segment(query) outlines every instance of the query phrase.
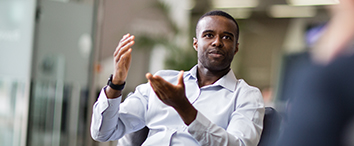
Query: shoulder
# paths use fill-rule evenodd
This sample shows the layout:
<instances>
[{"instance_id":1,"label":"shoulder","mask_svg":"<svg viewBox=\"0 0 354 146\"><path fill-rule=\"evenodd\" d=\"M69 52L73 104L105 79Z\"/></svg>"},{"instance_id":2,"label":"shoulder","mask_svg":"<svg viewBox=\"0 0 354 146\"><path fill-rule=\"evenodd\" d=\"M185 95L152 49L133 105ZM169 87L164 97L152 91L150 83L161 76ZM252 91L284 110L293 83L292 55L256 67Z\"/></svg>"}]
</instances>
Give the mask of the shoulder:
<instances>
[{"instance_id":1,"label":"shoulder","mask_svg":"<svg viewBox=\"0 0 354 146\"><path fill-rule=\"evenodd\" d=\"M259 100L263 100L262 94L260 90L258 90L260 89L254 86L252 86L246 83L244 80L240 79L239 78L237 88L236 87L236 92L238 92L239 97L237 98L241 99L244 98L256 100L258 101Z\"/></svg>"},{"instance_id":2,"label":"shoulder","mask_svg":"<svg viewBox=\"0 0 354 146\"><path fill-rule=\"evenodd\" d=\"M237 103L240 105L245 105L243 104L252 105L256 107L264 107L264 103L262 94L259 88L252 86L246 83L244 80L240 79L238 81L237 90L236 88L237 96Z\"/></svg>"},{"instance_id":3,"label":"shoulder","mask_svg":"<svg viewBox=\"0 0 354 146\"><path fill-rule=\"evenodd\" d=\"M238 80L237 89L235 90L239 90L243 92L257 92L261 93L260 92L259 88L258 88L254 86L249 85L249 84L242 79L240 79Z\"/></svg>"}]
</instances>

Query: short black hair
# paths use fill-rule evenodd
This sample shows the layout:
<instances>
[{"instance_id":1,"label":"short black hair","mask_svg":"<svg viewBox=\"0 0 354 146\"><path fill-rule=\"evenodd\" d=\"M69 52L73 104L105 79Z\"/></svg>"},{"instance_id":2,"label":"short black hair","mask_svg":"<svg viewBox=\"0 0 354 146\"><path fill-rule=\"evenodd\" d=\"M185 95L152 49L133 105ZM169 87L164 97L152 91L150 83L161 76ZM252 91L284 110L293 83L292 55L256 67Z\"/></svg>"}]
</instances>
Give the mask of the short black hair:
<instances>
[{"instance_id":1,"label":"short black hair","mask_svg":"<svg viewBox=\"0 0 354 146\"><path fill-rule=\"evenodd\" d=\"M221 16L233 21L236 25L237 29L236 32L235 36L236 34L236 42L238 42L239 36L239 26L235 19L229 14L223 11L219 10L213 10L215 11L210 11L201 16L198 21L196 27L198 27L198 24L200 20L207 16Z\"/></svg>"}]
</instances>

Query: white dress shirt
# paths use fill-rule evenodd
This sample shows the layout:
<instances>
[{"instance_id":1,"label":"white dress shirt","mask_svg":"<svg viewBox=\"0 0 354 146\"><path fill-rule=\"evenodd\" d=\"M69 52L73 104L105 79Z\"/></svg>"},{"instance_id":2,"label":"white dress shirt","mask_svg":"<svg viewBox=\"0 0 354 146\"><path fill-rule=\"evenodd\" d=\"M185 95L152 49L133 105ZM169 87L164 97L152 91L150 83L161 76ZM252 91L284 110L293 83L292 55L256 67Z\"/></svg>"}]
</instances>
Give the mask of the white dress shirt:
<instances>
[{"instance_id":1,"label":"white dress shirt","mask_svg":"<svg viewBox=\"0 0 354 146\"><path fill-rule=\"evenodd\" d=\"M113 99L107 99L103 88L96 103L94 104L91 128L91 134L93 139L99 141L106 141L117 140L127 134L138 130L146 126L150 129L147 140L142 144L145 146L166 146L170 145L177 146L196 146L200 145L207 146L256 146L259 142L263 126L264 108L263 98L259 89L248 85L244 80L237 80L232 70L213 84L199 88L197 80L197 66L195 66L189 71L184 73L185 92L187 97L194 107L198 110L196 119L188 126L184 124L183 120L173 108L164 104L156 95L152 89L149 83L140 85L136 88L135 92L131 94L121 103L121 97ZM178 71L165 70L155 73L168 81L177 85Z\"/></svg>"}]
</instances>

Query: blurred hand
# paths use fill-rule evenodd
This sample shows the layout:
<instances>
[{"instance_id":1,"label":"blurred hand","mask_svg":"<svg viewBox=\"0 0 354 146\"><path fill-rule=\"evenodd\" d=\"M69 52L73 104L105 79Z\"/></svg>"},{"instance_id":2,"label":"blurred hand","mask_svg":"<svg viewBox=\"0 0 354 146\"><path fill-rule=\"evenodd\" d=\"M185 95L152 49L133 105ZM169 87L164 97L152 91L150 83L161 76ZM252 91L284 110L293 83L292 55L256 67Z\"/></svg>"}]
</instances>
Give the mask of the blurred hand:
<instances>
[{"instance_id":1,"label":"blurred hand","mask_svg":"<svg viewBox=\"0 0 354 146\"><path fill-rule=\"evenodd\" d=\"M130 67L131 61L131 56L132 48L130 48L134 45L135 41L134 43L135 36L128 34L127 34L123 36L123 37L120 41L115 51L113 56L114 58L114 70L112 82L115 84L120 85L124 83L127 77L128 72Z\"/></svg>"},{"instance_id":2,"label":"blurred hand","mask_svg":"<svg viewBox=\"0 0 354 146\"><path fill-rule=\"evenodd\" d=\"M322 64L326 64L330 62L338 56L338 55L343 54L348 43L353 39L354 33L354 21L353 17L354 13L354 0L340 0L340 4L331 6L332 17L328 24L327 28L313 50L313 57L315 61Z\"/></svg>"}]
</instances>

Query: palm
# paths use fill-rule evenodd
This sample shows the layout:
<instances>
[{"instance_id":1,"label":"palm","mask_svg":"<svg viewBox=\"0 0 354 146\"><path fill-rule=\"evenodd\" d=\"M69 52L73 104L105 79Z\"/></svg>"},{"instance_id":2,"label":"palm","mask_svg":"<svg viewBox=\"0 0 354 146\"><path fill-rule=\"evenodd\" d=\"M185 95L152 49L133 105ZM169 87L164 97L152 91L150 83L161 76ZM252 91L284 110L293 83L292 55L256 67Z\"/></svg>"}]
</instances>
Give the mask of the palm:
<instances>
[{"instance_id":1,"label":"palm","mask_svg":"<svg viewBox=\"0 0 354 146\"><path fill-rule=\"evenodd\" d=\"M175 108L181 107L188 102L189 102L186 97L185 95L185 91L183 79L183 72L181 72L178 78L180 78L177 80L179 80L177 85L174 85L166 81L162 78L158 76L152 76L151 74L147 74L147 78L148 78L153 89L159 99L167 105L171 106Z\"/></svg>"}]
</instances>

